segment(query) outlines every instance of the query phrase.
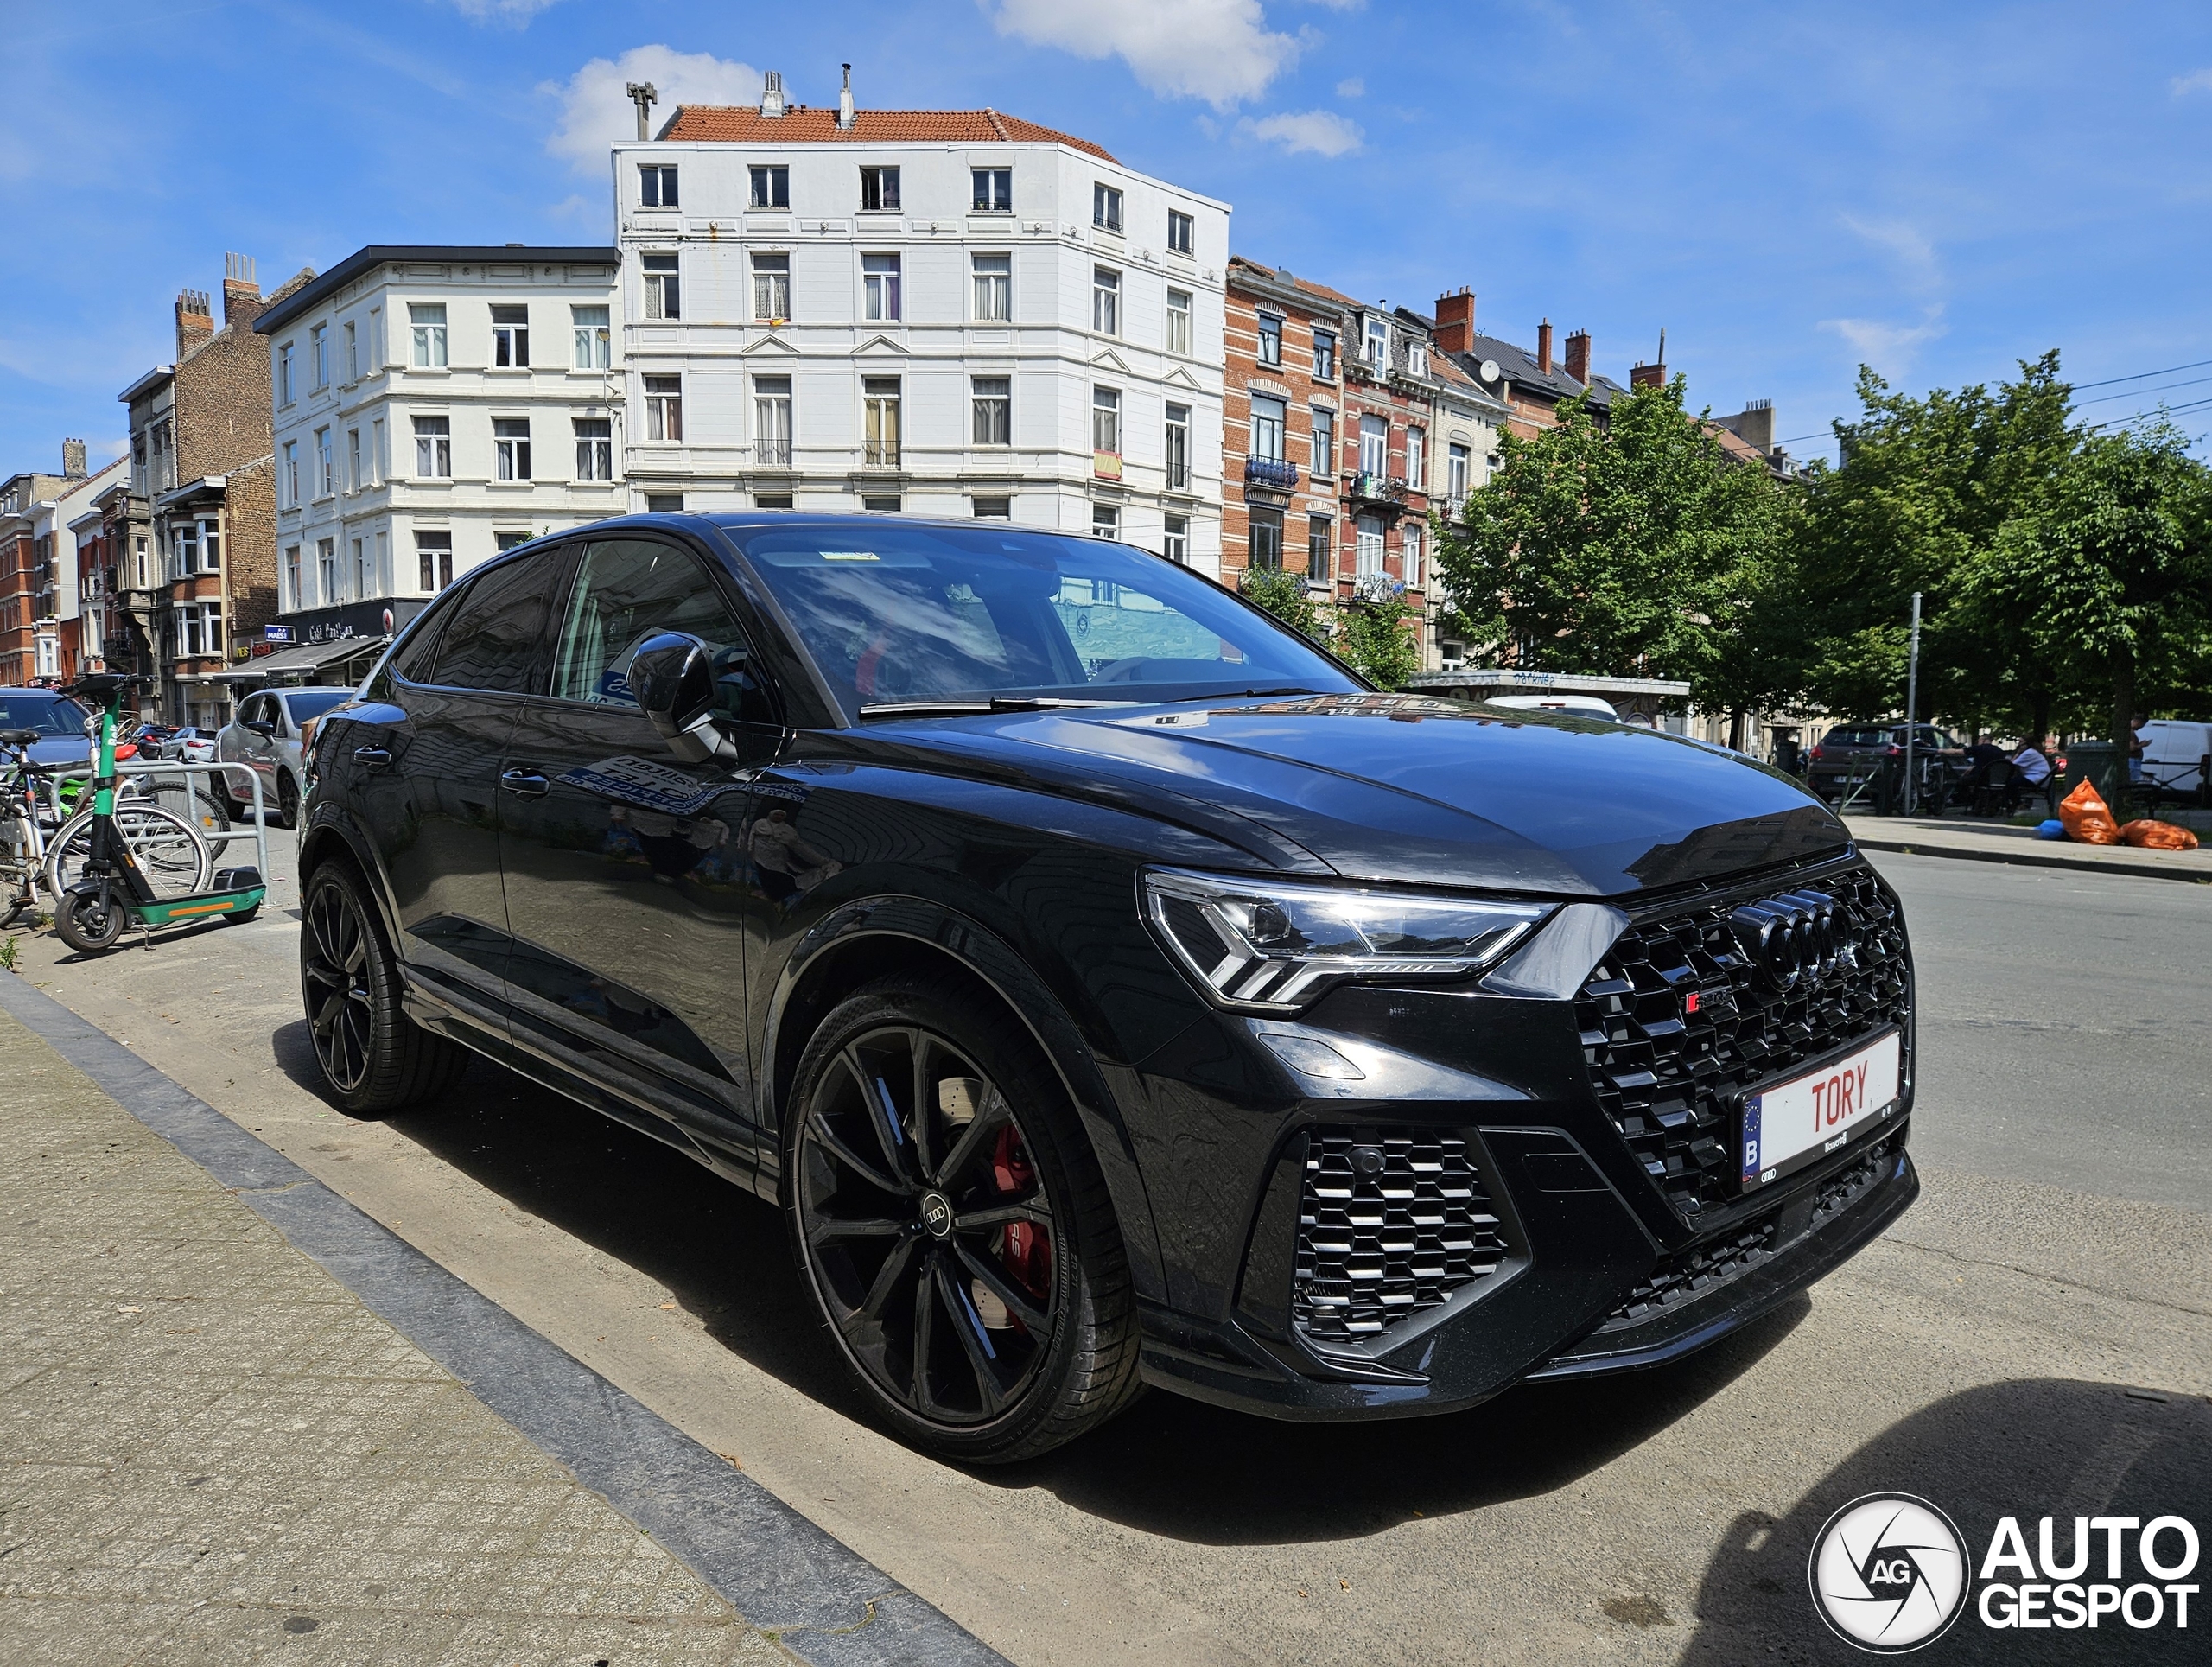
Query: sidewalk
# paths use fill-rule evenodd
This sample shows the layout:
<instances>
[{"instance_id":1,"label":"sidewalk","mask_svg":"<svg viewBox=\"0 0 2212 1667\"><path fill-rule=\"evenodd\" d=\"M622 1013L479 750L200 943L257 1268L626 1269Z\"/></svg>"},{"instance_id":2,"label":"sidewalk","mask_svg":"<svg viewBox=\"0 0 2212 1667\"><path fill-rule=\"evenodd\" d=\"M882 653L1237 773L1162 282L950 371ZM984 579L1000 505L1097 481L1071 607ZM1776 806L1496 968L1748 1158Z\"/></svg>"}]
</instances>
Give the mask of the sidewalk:
<instances>
[{"instance_id":1,"label":"sidewalk","mask_svg":"<svg viewBox=\"0 0 2212 1667\"><path fill-rule=\"evenodd\" d=\"M1986 820L1858 816L1845 818L1853 838L1862 849L2212 884L2212 839L2193 852L2149 850L2124 846L2101 847L2036 838L2033 830Z\"/></svg>"}]
</instances>

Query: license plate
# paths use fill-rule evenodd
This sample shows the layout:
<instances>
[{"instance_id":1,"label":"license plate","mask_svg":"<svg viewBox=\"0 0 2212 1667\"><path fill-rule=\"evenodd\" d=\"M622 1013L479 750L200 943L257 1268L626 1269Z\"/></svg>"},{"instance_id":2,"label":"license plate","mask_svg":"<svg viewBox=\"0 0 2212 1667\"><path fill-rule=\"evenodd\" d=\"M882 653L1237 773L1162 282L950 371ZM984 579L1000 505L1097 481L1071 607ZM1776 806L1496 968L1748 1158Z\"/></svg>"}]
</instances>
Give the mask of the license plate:
<instances>
[{"instance_id":1,"label":"license plate","mask_svg":"<svg viewBox=\"0 0 2212 1667\"><path fill-rule=\"evenodd\" d=\"M1764 1186L1845 1146L1854 1137L1894 1117L1901 1100L1901 1034L1892 1030L1857 1050L1820 1068L1747 1095L1742 1111L1741 1174L1745 1191Z\"/></svg>"}]
</instances>

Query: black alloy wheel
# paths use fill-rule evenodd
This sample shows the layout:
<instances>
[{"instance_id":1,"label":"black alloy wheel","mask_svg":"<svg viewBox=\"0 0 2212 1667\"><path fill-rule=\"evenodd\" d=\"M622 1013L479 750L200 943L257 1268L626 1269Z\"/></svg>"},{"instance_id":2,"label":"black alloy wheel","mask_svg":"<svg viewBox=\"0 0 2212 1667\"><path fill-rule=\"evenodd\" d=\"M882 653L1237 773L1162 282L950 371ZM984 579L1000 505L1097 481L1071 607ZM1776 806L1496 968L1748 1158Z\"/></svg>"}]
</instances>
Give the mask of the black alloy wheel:
<instances>
[{"instance_id":1,"label":"black alloy wheel","mask_svg":"<svg viewBox=\"0 0 2212 1667\"><path fill-rule=\"evenodd\" d=\"M404 1012L400 975L357 874L344 862L333 861L316 868L308 881L301 939L303 1007L327 1089L340 1109L356 1117L374 1118L404 1108L448 1086L467 1060L465 1050L417 1027Z\"/></svg>"},{"instance_id":2,"label":"black alloy wheel","mask_svg":"<svg viewBox=\"0 0 2212 1667\"><path fill-rule=\"evenodd\" d=\"M956 1008L918 988L894 984L861 993L834 1010L810 1042L796 1077L785 1147L786 1200L796 1249L849 1367L906 1439L953 1459L1011 1461L1061 1444L1118 1409L1136 1389L1135 1316L1125 1258L1096 1165L1056 1080L1011 1025Z\"/></svg>"},{"instance_id":3,"label":"black alloy wheel","mask_svg":"<svg viewBox=\"0 0 2212 1667\"><path fill-rule=\"evenodd\" d=\"M277 793L276 820L281 829L290 830L298 827L300 797L298 786L289 772L280 769L277 773Z\"/></svg>"}]
</instances>

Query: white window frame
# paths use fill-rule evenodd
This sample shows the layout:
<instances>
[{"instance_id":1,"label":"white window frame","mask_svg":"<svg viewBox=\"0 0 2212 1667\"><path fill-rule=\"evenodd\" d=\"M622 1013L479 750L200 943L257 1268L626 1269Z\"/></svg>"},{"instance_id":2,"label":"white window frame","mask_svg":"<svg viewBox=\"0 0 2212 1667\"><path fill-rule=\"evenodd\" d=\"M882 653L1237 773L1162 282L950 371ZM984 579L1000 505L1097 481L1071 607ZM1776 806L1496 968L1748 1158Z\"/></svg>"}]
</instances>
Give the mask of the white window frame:
<instances>
[{"instance_id":1,"label":"white window frame","mask_svg":"<svg viewBox=\"0 0 2212 1667\"><path fill-rule=\"evenodd\" d=\"M977 251L971 254L971 302L974 320L982 322L1011 322L1011 274L1012 258L1010 251ZM999 266L986 270L984 262L1001 263Z\"/></svg>"},{"instance_id":2,"label":"white window frame","mask_svg":"<svg viewBox=\"0 0 2212 1667\"><path fill-rule=\"evenodd\" d=\"M1254 394L1249 397L1250 411L1249 456L1277 462L1286 461L1288 402L1272 396Z\"/></svg>"},{"instance_id":3,"label":"white window frame","mask_svg":"<svg viewBox=\"0 0 2212 1667\"><path fill-rule=\"evenodd\" d=\"M1187 565L1189 561L1189 517L1178 514L1167 514L1163 519L1162 557L1179 564Z\"/></svg>"},{"instance_id":4,"label":"white window frame","mask_svg":"<svg viewBox=\"0 0 2212 1667\"><path fill-rule=\"evenodd\" d=\"M1165 489L1171 491L1188 491L1191 487L1191 408L1185 404L1169 403L1165 408L1163 468Z\"/></svg>"},{"instance_id":5,"label":"white window frame","mask_svg":"<svg viewBox=\"0 0 2212 1667\"><path fill-rule=\"evenodd\" d=\"M787 321L791 316L791 255L788 251L754 251L749 257L750 273L754 321L774 324Z\"/></svg>"},{"instance_id":6,"label":"white window frame","mask_svg":"<svg viewBox=\"0 0 2212 1667\"><path fill-rule=\"evenodd\" d=\"M971 445L981 448L999 448L1011 445L1011 376L971 377Z\"/></svg>"},{"instance_id":7,"label":"white window frame","mask_svg":"<svg viewBox=\"0 0 2212 1667\"><path fill-rule=\"evenodd\" d=\"M571 419L576 449L576 480L587 482L606 482L613 480L612 417L575 417ZM587 433L587 424L594 431Z\"/></svg>"},{"instance_id":8,"label":"white window frame","mask_svg":"<svg viewBox=\"0 0 2212 1667\"><path fill-rule=\"evenodd\" d=\"M494 443L495 479L501 481L526 482L533 479L533 461L530 423L527 415L518 417L493 417L492 423Z\"/></svg>"},{"instance_id":9,"label":"white window frame","mask_svg":"<svg viewBox=\"0 0 2212 1667\"><path fill-rule=\"evenodd\" d=\"M1195 216L1171 207L1167 212L1166 247L1170 252L1189 257L1193 253Z\"/></svg>"},{"instance_id":10,"label":"white window frame","mask_svg":"<svg viewBox=\"0 0 2212 1667\"><path fill-rule=\"evenodd\" d=\"M675 251L640 251L640 268L643 277L645 320L649 321L677 321L682 318L681 267L680 255Z\"/></svg>"},{"instance_id":11,"label":"white window frame","mask_svg":"<svg viewBox=\"0 0 2212 1667\"><path fill-rule=\"evenodd\" d=\"M1192 356L1193 332L1193 297L1190 291L1171 288L1166 292L1165 351L1186 357Z\"/></svg>"},{"instance_id":12,"label":"white window frame","mask_svg":"<svg viewBox=\"0 0 2212 1667\"><path fill-rule=\"evenodd\" d=\"M491 304L493 369L528 369L530 365L530 333L528 303L502 302ZM511 309L522 314L521 320L501 321L500 314Z\"/></svg>"},{"instance_id":13,"label":"white window frame","mask_svg":"<svg viewBox=\"0 0 2212 1667\"><path fill-rule=\"evenodd\" d=\"M1386 557L1384 525L1380 517L1361 516L1355 525L1356 579L1383 574Z\"/></svg>"},{"instance_id":14,"label":"white window frame","mask_svg":"<svg viewBox=\"0 0 2212 1667\"><path fill-rule=\"evenodd\" d=\"M872 322L897 322L902 320L902 260L896 251L862 252L863 319Z\"/></svg>"},{"instance_id":15,"label":"white window frame","mask_svg":"<svg viewBox=\"0 0 2212 1667\"><path fill-rule=\"evenodd\" d=\"M899 467L902 455L903 391L899 378L863 378L863 461L864 467L893 468Z\"/></svg>"},{"instance_id":16,"label":"white window frame","mask_svg":"<svg viewBox=\"0 0 2212 1667\"><path fill-rule=\"evenodd\" d=\"M1405 448L1407 485L1414 490L1425 492L1426 471L1427 458L1426 450L1427 431L1424 428L1408 425L1406 435Z\"/></svg>"},{"instance_id":17,"label":"white window frame","mask_svg":"<svg viewBox=\"0 0 2212 1667\"><path fill-rule=\"evenodd\" d=\"M587 371L605 371L611 368L611 309L606 305L576 304L571 306L574 369Z\"/></svg>"},{"instance_id":18,"label":"white window frame","mask_svg":"<svg viewBox=\"0 0 2212 1667\"><path fill-rule=\"evenodd\" d=\"M413 478L420 480L452 480L451 417L443 414L426 413L410 417L416 444L416 465Z\"/></svg>"},{"instance_id":19,"label":"white window frame","mask_svg":"<svg viewBox=\"0 0 2212 1667\"><path fill-rule=\"evenodd\" d=\"M1091 405L1093 422L1093 452L1119 456L1122 453L1122 395L1120 390L1100 385L1094 385Z\"/></svg>"},{"instance_id":20,"label":"white window frame","mask_svg":"<svg viewBox=\"0 0 2212 1667\"><path fill-rule=\"evenodd\" d=\"M314 436L315 443L315 460L316 491L315 496L319 499L334 496L335 474L332 429L326 425L315 429Z\"/></svg>"},{"instance_id":21,"label":"white window frame","mask_svg":"<svg viewBox=\"0 0 2212 1667\"><path fill-rule=\"evenodd\" d=\"M327 325L319 323L310 328L310 363L314 390L320 391L327 388L330 381L327 332Z\"/></svg>"},{"instance_id":22,"label":"white window frame","mask_svg":"<svg viewBox=\"0 0 2212 1667\"><path fill-rule=\"evenodd\" d=\"M683 379L680 373L646 374L643 379L646 413L646 440L658 443L683 443Z\"/></svg>"},{"instance_id":23,"label":"white window frame","mask_svg":"<svg viewBox=\"0 0 2212 1667\"><path fill-rule=\"evenodd\" d=\"M453 544L451 531L441 529L421 529L414 533L417 558L417 590L435 595L453 583Z\"/></svg>"},{"instance_id":24,"label":"white window frame","mask_svg":"<svg viewBox=\"0 0 2212 1667\"><path fill-rule=\"evenodd\" d=\"M790 203L788 165L771 164L749 165L747 207L755 210L788 210Z\"/></svg>"},{"instance_id":25,"label":"white window frame","mask_svg":"<svg viewBox=\"0 0 2212 1667\"><path fill-rule=\"evenodd\" d=\"M344 323L344 334L346 361L346 381L348 385L359 381L359 340L357 324L352 320Z\"/></svg>"},{"instance_id":26,"label":"white window frame","mask_svg":"<svg viewBox=\"0 0 2212 1667\"><path fill-rule=\"evenodd\" d=\"M897 166L864 165L860 168L860 212L899 212L901 207L900 169Z\"/></svg>"},{"instance_id":27,"label":"white window frame","mask_svg":"<svg viewBox=\"0 0 2212 1667\"><path fill-rule=\"evenodd\" d=\"M1120 337L1122 290L1122 274L1115 269L1103 265L1095 265L1092 289L1093 308L1092 330L1096 334L1114 337Z\"/></svg>"},{"instance_id":28,"label":"white window frame","mask_svg":"<svg viewBox=\"0 0 2212 1667\"><path fill-rule=\"evenodd\" d=\"M1092 226L1096 228L1118 235L1123 231L1124 194L1122 189L1102 181L1094 181Z\"/></svg>"},{"instance_id":29,"label":"white window frame","mask_svg":"<svg viewBox=\"0 0 2212 1667\"><path fill-rule=\"evenodd\" d=\"M1311 434L1309 468L1311 474L1331 477L1336 471L1337 413L1331 408L1313 407L1310 410Z\"/></svg>"},{"instance_id":30,"label":"white window frame","mask_svg":"<svg viewBox=\"0 0 2212 1667\"><path fill-rule=\"evenodd\" d=\"M680 207L680 187L677 167L674 164L645 163L639 166L639 204L643 208L668 209Z\"/></svg>"},{"instance_id":31,"label":"white window frame","mask_svg":"<svg viewBox=\"0 0 2212 1667\"><path fill-rule=\"evenodd\" d=\"M1013 208L1011 183L1013 169L1009 167L971 168L971 213L1011 213Z\"/></svg>"},{"instance_id":32,"label":"white window frame","mask_svg":"<svg viewBox=\"0 0 2212 1667\"><path fill-rule=\"evenodd\" d=\"M791 468L795 417L792 376L756 376L753 380L754 435L754 461L756 468Z\"/></svg>"},{"instance_id":33,"label":"white window frame","mask_svg":"<svg viewBox=\"0 0 2212 1667\"><path fill-rule=\"evenodd\" d=\"M448 368L448 311L443 302L409 302L409 308L412 347L411 367L416 370Z\"/></svg>"},{"instance_id":34,"label":"white window frame","mask_svg":"<svg viewBox=\"0 0 2212 1667\"><path fill-rule=\"evenodd\" d=\"M287 341L279 345L276 351L276 402L280 407L291 405L296 400L293 366L293 342Z\"/></svg>"},{"instance_id":35,"label":"white window frame","mask_svg":"<svg viewBox=\"0 0 2212 1667\"><path fill-rule=\"evenodd\" d=\"M1381 478L1388 475L1389 425L1388 418L1367 412L1360 417L1360 473Z\"/></svg>"}]
</instances>

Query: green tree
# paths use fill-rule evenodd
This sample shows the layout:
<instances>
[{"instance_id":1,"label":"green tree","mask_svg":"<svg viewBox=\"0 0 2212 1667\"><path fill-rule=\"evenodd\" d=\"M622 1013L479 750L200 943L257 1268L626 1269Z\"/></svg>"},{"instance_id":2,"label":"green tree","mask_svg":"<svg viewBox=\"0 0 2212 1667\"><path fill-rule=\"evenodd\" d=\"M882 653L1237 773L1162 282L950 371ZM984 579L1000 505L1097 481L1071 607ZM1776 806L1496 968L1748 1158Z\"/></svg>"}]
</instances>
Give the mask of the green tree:
<instances>
[{"instance_id":1,"label":"green tree","mask_svg":"<svg viewBox=\"0 0 2212 1667\"><path fill-rule=\"evenodd\" d=\"M1419 618L1419 610L1405 598L1402 587L1358 600L1338 610L1333 646L1339 657L1382 690L1397 690L1421 666L1421 644L1417 631L1407 627Z\"/></svg>"},{"instance_id":2,"label":"green tree","mask_svg":"<svg viewBox=\"0 0 2212 1667\"><path fill-rule=\"evenodd\" d=\"M1237 583L1241 594L1248 600L1313 640L1325 641L1326 633L1303 575L1276 568L1247 568Z\"/></svg>"}]
</instances>

